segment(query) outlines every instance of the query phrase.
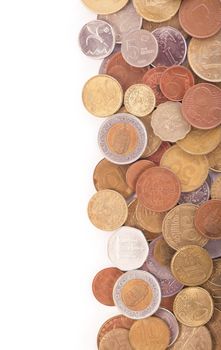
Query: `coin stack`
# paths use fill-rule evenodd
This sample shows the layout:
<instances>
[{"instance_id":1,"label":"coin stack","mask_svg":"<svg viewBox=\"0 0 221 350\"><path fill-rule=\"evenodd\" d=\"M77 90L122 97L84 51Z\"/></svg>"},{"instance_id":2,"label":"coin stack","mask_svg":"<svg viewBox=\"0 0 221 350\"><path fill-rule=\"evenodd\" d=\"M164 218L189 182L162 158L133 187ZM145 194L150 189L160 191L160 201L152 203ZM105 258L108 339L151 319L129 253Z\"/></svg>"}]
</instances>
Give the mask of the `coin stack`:
<instances>
[{"instance_id":1,"label":"coin stack","mask_svg":"<svg viewBox=\"0 0 221 350\"><path fill-rule=\"evenodd\" d=\"M104 158L95 167L93 179L96 190L88 205L88 215L92 224L101 230L111 231L107 248L111 266L98 272L91 283L95 299L107 306L116 306L120 313L105 322L98 331L97 344L99 350L146 350L183 349L221 350L221 122L221 0L81 0L89 9L97 14L97 18L84 25L79 34L79 42L82 52L89 57L103 60L98 74L89 79L84 86L82 95L83 103L88 112L97 117L105 118L98 132L98 143Z\"/></svg>"}]
</instances>

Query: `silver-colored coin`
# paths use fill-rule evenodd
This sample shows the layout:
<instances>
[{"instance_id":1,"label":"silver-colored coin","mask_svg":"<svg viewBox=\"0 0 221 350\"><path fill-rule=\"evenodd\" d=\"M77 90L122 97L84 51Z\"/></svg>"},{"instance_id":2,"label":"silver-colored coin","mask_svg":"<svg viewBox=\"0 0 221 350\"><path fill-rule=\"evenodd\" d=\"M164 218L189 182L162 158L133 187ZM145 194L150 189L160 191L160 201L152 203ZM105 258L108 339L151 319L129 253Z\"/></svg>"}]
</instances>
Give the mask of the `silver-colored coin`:
<instances>
[{"instance_id":1,"label":"silver-colored coin","mask_svg":"<svg viewBox=\"0 0 221 350\"><path fill-rule=\"evenodd\" d=\"M135 270L124 273L116 282L113 291L113 296L114 302L122 314L130 318L135 319L142 319L150 316L154 314L158 309L160 305L161 299L161 290L159 284L157 280L154 276L147 272L139 270ZM140 311L135 311L131 309L123 302L122 297L122 289L126 284L132 280L138 280L143 280L148 285L152 292L153 296L149 305L144 309ZM146 296L140 296L140 302L142 297L144 298Z\"/></svg>"},{"instance_id":2,"label":"silver-colored coin","mask_svg":"<svg viewBox=\"0 0 221 350\"><path fill-rule=\"evenodd\" d=\"M158 52L158 44L153 34L143 29L137 30L129 33L123 37L121 50L124 58L127 63L135 67L145 67L149 65L156 59Z\"/></svg>"},{"instance_id":3,"label":"silver-colored coin","mask_svg":"<svg viewBox=\"0 0 221 350\"><path fill-rule=\"evenodd\" d=\"M200 205L204 203L209 200L210 196L210 189L208 184L206 180L201 187L193 191L189 192L181 192L181 195L179 200L179 204L190 203L191 203L195 205Z\"/></svg>"},{"instance_id":4,"label":"silver-colored coin","mask_svg":"<svg viewBox=\"0 0 221 350\"><path fill-rule=\"evenodd\" d=\"M163 308L159 308L155 314L154 316L156 316L160 318L164 321L166 322L169 327L170 331L170 341L169 346L170 346L175 342L178 337L179 333L179 326L177 321L175 317L172 312L168 311L168 310Z\"/></svg>"},{"instance_id":5,"label":"silver-colored coin","mask_svg":"<svg viewBox=\"0 0 221 350\"><path fill-rule=\"evenodd\" d=\"M149 247L144 235L140 230L132 227L124 226L119 229L115 231L109 239L108 244L108 255L113 265L121 270L126 271L136 269L142 266L147 257L149 251Z\"/></svg>"},{"instance_id":6,"label":"silver-colored coin","mask_svg":"<svg viewBox=\"0 0 221 350\"><path fill-rule=\"evenodd\" d=\"M114 31L110 24L104 21L100 20L91 21L83 26L79 34L79 43L82 51L85 55L95 59L101 59L109 56L114 49L116 41Z\"/></svg>"},{"instance_id":7,"label":"silver-colored coin","mask_svg":"<svg viewBox=\"0 0 221 350\"><path fill-rule=\"evenodd\" d=\"M125 113L118 113L107 119L103 123L100 128L98 135L98 143L99 147L105 158L114 163L119 164L129 164L135 161L140 158L144 151L148 142L146 130L142 122L137 118L129 114Z\"/></svg>"},{"instance_id":8,"label":"silver-colored coin","mask_svg":"<svg viewBox=\"0 0 221 350\"><path fill-rule=\"evenodd\" d=\"M133 2L129 2L124 8L117 12L113 14L105 15L98 15L97 18L101 20L103 20L110 24L113 28L115 32L116 37L116 41L117 43L121 43L124 35L127 34L132 31L141 29L142 23L142 17L138 15L132 3Z\"/></svg>"},{"instance_id":9,"label":"silver-colored coin","mask_svg":"<svg viewBox=\"0 0 221 350\"><path fill-rule=\"evenodd\" d=\"M219 240L209 240L207 244L204 247L204 249L206 249L212 259L216 258L220 258L221 256L221 239Z\"/></svg>"},{"instance_id":10,"label":"silver-colored coin","mask_svg":"<svg viewBox=\"0 0 221 350\"><path fill-rule=\"evenodd\" d=\"M221 173L220 172L216 172L211 170L209 170L209 174L207 179L209 183L210 188L211 187L213 183L217 178L221 176Z\"/></svg>"}]
</instances>

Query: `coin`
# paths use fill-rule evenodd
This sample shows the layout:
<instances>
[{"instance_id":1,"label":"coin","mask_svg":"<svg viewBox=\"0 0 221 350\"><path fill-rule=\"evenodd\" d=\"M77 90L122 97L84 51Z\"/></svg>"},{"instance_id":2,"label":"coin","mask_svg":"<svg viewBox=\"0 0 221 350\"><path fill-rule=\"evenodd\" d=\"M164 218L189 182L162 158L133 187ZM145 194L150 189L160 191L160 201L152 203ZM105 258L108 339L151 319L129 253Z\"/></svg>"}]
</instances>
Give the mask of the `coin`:
<instances>
[{"instance_id":1,"label":"coin","mask_svg":"<svg viewBox=\"0 0 221 350\"><path fill-rule=\"evenodd\" d=\"M151 232L156 233L161 233L162 231L162 226L163 220L166 214L167 213L158 213L150 210L145 207L139 202L137 203L136 212L136 217L137 221L141 226L142 227Z\"/></svg>"},{"instance_id":2,"label":"coin","mask_svg":"<svg viewBox=\"0 0 221 350\"><path fill-rule=\"evenodd\" d=\"M171 346L176 340L179 334L179 326L177 321L173 314L174 313L172 313L166 309L162 308L159 308L155 314L154 316L156 316L166 322L170 330L170 339L169 346Z\"/></svg>"},{"instance_id":3,"label":"coin","mask_svg":"<svg viewBox=\"0 0 221 350\"><path fill-rule=\"evenodd\" d=\"M176 175L179 179L181 183L181 188L182 192L187 192L192 191L200 187L205 181L208 175L208 163L207 159L205 155L191 155L187 153L182 150L176 145L166 151L161 159L160 165L167 168L171 169Z\"/></svg>"},{"instance_id":4,"label":"coin","mask_svg":"<svg viewBox=\"0 0 221 350\"><path fill-rule=\"evenodd\" d=\"M214 239L216 240L221 239L221 200L215 199L208 201L200 206L196 212L195 217L195 225L198 231L202 234L207 238L210 239Z\"/></svg>"},{"instance_id":5,"label":"coin","mask_svg":"<svg viewBox=\"0 0 221 350\"><path fill-rule=\"evenodd\" d=\"M164 66L159 66L157 67L156 67L147 71L144 75L142 81L143 79L143 83L151 87L154 92L156 99L156 105L160 105L159 104L167 101L167 99L162 93L160 87L160 80L164 71L168 68Z\"/></svg>"},{"instance_id":6,"label":"coin","mask_svg":"<svg viewBox=\"0 0 221 350\"><path fill-rule=\"evenodd\" d=\"M113 51L112 52L108 57L104 58L100 66L99 70L99 74L106 74L112 76L111 74L107 73L107 66L109 62L113 56L120 51L121 51L121 46L120 44L116 44ZM115 78L114 75L113 77ZM117 78L116 80L118 80Z\"/></svg>"},{"instance_id":7,"label":"coin","mask_svg":"<svg viewBox=\"0 0 221 350\"><path fill-rule=\"evenodd\" d=\"M121 87L119 83L113 78L107 75L97 75L88 80L84 86L82 94L82 98L84 105L88 112L98 117L104 117L109 116L119 110L122 104L123 100L123 92Z\"/></svg>"},{"instance_id":8,"label":"coin","mask_svg":"<svg viewBox=\"0 0 221 350\"><path fill-rule=\"evenodd\" d=\"M147 135L146 130L142 122L137 118L129 114L125 113L118 113L112 117L105 120L101 126L98 135L98 143L103 154L105 158L114 163L119 164L129 164L137 160L143 153L146 147L147 143Z\"/></svg>"},{"instance_id":9,"label":"coin","mask_svg":"<svg viewBox=\"0 0 221 350\"><path fill-rule=\"evenodd\" d=\"M213 267L213 262L207 251L201 247L194 245L188 245L179 249L175 254L171 262L171 270L175 278L181 283L188 286L196 286L202 284L208 280L212 273Z\"/></svg>"},{"instance_id":10,"label":"coin","mask_svg":"<svg viewBox=\"0 0 221 350\"><path fill-rule=\"evenodd\" d=\"M127 170L126 175L126 181L129 187L135 192L136 190L136 184L139 177L142 173L145 170L151 167L155 166L156 165L152 162L148 160L140 160L130 165Z\"/></svg>"},{"instance_id":11,"label":"coin","mask_svg":"<svg viewBox=\"0 0 221 350\"><path fill-rule=\"evenodd\" d=\"M110 267L112 268L106 268L98 272L94 278L92 284L92 290L95 297L99 302L105 305L110 306L114 306L114 303L112 295L113 291L113 288L116 281L123 273L123 272L116 268Z\"/></svg>"},{"instance_id":12,"label":"coin","mask_svg":"<svg viewBox=\"0 0 221 350\"><path fill-rule=\"evenodd\" d=\"M143 117L141 120L145 126L148 137L148 140L147 145L142 155L142 158L144 158L148 157L156 152L159 148L162 142L162 140L156 135L155 135L151 125L151 115L150 115Z\"/></svg>"},{"instance_id":13,"label":"coin","mask_svg":"<svg viewBox=\"0 0 221 350\"><path fill-rule=\"evenodd\" d=\"M180 183L178 179L174 173L167 169L160 167L154 167L144 171L139 178L137 182L136 189L137 196L139 201L148 209L157 212L164 212L169 210L176 205L180 196L181 191L180 187Z\"/></svg>"},{"instance_id":14,"label":"coin","mask_svg":"<svg viewBox=\"0 0 221 350\"><path fill-rule=\"evenodd\" d=\"M166 151L168 149L171 147L169 142L162 142L160 146L157 150L156 152L149 156L148 155L148 160L152 161L157 165L159 166L160 164L161 159L163 155Z\"/></svg>"},{"instance_id":15,"label":"coin","mask_svg":"<svg viewBox=\"0 0 221 350\"><path fill-rule=\"evenodd\" d=\"M168 346L170 342L170 330L168 324L163 320L157 317L153 316L143 320L139 320L134 323L131 328L129 332L129 339L133 349L138 349L136 350L142 349L149 350L158 349L165 350Z\"/></svg>"},{"instance_id":16,"label":"coin","mask_svg":"<svg viewBox=\"0 0 221 350\"><path fill-rule=\"evenodd\" d=\"M109 14L114 13L120 10L127 4L128 0L82 0L83 2L89 9L98 14Z\"/></svg>"},{"instance_id":17,"label":"coin","mask_svg":"<svg viewBox=\"0 0 221 350\"><path fill-rule=\"evenodd\" d=\"M179 65L183 63L185 59L187 51L187 47L185 39L181 33L177 29L167 26L169 27L163 27L155 29L152 33L156 39L158 43L159 49L158 54L156 58L153 63L154 66L165 66L169 67L175 65Z\"/></svg>"},{"instance_id":18,"label":"coin","mask_svg":"<svg viewBox=\"0 0 221 350\"><path fill-rule=\"evenodd\" d=\"M208 323L207 326L209 330L211 333L213 341L213 350L220 350L221 346L220 330L221 318L221 311L216 308L214 309L214 313L211 319Z\"/></svg>"},{"instance_id":19,"label":"coin","mask_svg":"<svg viewBox=\"0 0 221 350\"><path fill-rule=\"evenodd\" d=\"M211 169L212 170L216 172L221 172L221 142L217 147L217 148L207 155L208 160L209 162L209 166Z\"/></svg>"},{"instance_id":20,"label":"coin","mask_svg":"<svg viewBox=\"0 0 221 350\"><path fill-rule=\"evenodd\" d=\"M218 177L213 183L211 189L211 198L213 199L217 199L221 200L221 177Z\"/></svg>"},{"instance_id":21,"label":"coin","mask_svg":"<svg viewBox=\"0 0 221 350\"><path fill-rule=\"evenodd\" d=\"M182 104L182 113L185 119L193 126L200 129L211 129L216 127L221 124L221 89L216 86L212 84L206 83L201 83L191 87L186 93L183 99Z\"/></svg>"},{"instance_id":22,"label":"coin","mask_svg":"<svg viewBox=\"0 0 221 350\"><path fill-rule=\"evenodd\" d=\"M151 124L154 132L161 140L166 141L175 142L180 139L184 138L191 129L190 125L183 117L181 110L181 102L173 102L169 101L159 105L156 110L152 113Z\"/></svg>"},{"instance_id":23,"label":"coin","mask_svg":"<svg viewBox=\"0 0 221 350\"><path fill-rule=\"evenodd\" d=\"M156 0L152 1L142 0L133 0L133 3L138 13L145 19L150 21L159 23L162 22L166 21L172 18L177 12L180 6L181 2L181 0Z\"/></svg>"},{"instance_id":24,"label":"coin","mask_svg":"<svg viewBox=\"0 0 221 350\"><path fill-rule=\"evenodd\" d=\"M158 52L158 45L157 41L153 35L153 34L145 30L141 29L142 30L137 30L129 33L123 37L121 51L124 58L127 63L135 67L145 67L152 63L156 59Z\"/></svg>"},{"instance_id":25,"label":"coin","mask_svg":"<svg viewBox=\"0 0 221 350\"><path fill-rule=\"evenodd\" d=\"M119 11L112 14L104 15L98 15L98 19L104 20L105 21L110 24L113 28L116 36L116 40L117 44L122 42L122 37L126 34L132 31L141 29L142 23L142 19L137 13L132 3L129 2L128 4Z\"/></svg>"},{"instance_id":26,"label":"coin","mask_svg":"<svg viewBox=\"0 0 221 350\"><path fill-rule=\"evenodd\" d=\"M133 270L125 273L119 278L114 287L113 297L115 304L118 308L124 315L133 319L140 319L148 317L155 313L159 307L161 299L161 294L160 287L155 277L149 273L144 271L138 270ZM136 311L135 309L139 309L141 310ZM141 305L143 309L140 309Z\"/></svg>"},{"instance_id":27,"label":"coin","mask_svg":"<svg viewBox=\"0 0 221 350\"><path fill-rule=\"evenodd\" d=\"M164 302L163 299L168 300L170 299L168 297L176 296L175 295L185 286L178 281L171 275L171 277L167 279L159 279L158 277L158 281L160 285L162 295L162 299L161 306L164 306ZM167 305L165 301L165 307L171 310L172 312L172 308ZM163 301L163 305L162 303Z\"/></svg>"},{"instance_id":28,"label":"coin","mask_svg":"<svg viewBox=\"0 0 221 350\"><path fill-rule=\"evenodd\" d=\"M180 332L178 338L171 348L169 349L172 350L182 350L199 349L212 350L213 348L212 340L211 335L209 331L206 327L207 326L193 327L188 327L183 324L179 325Z\"/></svg>"},{"instance_id":29,"label":"coin","mask_svg":"<svg viewBox=\"0 0 221 350\"><path fill-rule=\"evenodd\" d=\"M151 113L155 107L156 101L156 99L153 90L148 86L144 84L135 84L131 86L130 86L125 93L124 98L124 104L128 112L134 115L139 117L143 117Z\"/></svg>"},{"instance_id":30,"label":"coin","mask_svg":"<svg viewBox=\"0 0 221 350\"><path fill-rule=\"evenodd\" d=\"M126 350L132 350L132 348L129 341L129 330L122 328L117 328L110 331L104 335L100 342L99 349L100 350L118 350L119 348L119 346Z\"/></svg>"},{"instance_id":31,"label":"coin","mask_svg":"<svg viewBox=\"0 0 221 350\"><path fill-rule=\"evenodd\" d=\"M210 197L210 189L208 184L207 181L205 181L202 186L201 186L196 190L189 192L181 192L181 195L179 200L179 204L190 203L196 205L200 205L206 202Z\"/></svg>"},{"instance_id":32,"label":"coin","mask_svg":"<svg viewBox=\"0 0 221 350\"><path fill-rule=\"evenodd\" d=\"M160 307L162 307L168 309L168 310L173 312L173 305L176 295L172 295L174 296L166 297L162 297Z\"/></svg>"},{"instance_id":33,"label":"coin","mask_svg":"<svg viewBox=\"0 0 221 350\"><path fill-rule=\"evenodd\" d=\"M183 98L186 92L190 87L194 85L194 77L191 71L187 68L183 66L173 66L166 69L163 73L160 80L160 88L163 94L168 100L173 101L181 101Z\"/></svg>"},{"instance_id":34,"label":"coin","mask_svg":"<svg viewBox=\"0 0 221 350\"><path fill-rule=\"evenodd\" d=\"M221 287L221 259L216 259L214 260L213 261L213 270L212 274L209 279L208 282L209 282L214 285L220 287Z\"/></svg>"},{"instance_id":35,"label":"coin","mask_svg":"<svg viewBox=\"0 0 221 350\"><path fill-rule=\"evenodd\" d=\"M217 178L221 176L220 172L216 171L210 169L209 172L209 174L207 180L210 187L211 187L213 183Z\"/></svg>"},{"instance_id":36,"label":"coin","mask_svg":"<svg viewBox=\"0 0 221 350\"><path fill-rule=\"evenodd\" d=\"M141 266L142 266L147 257L149 251L149 247L147 242L142 232L138 229L131 227L123 226L123 227L114 232L111 236L108 241L108 255L110 259L114 266L118 267L120 270L127 271L139 268Z\"/></svg>"},{"instance_id":37,"label":"coin","mask_svg":"<svg viewBox=\"0 0 221 350\"><path fill-rule=\"evenodd\" d=\"M188 49L188 60L191 67L195 74L201 78L207 81L214 82L221 82L221 63L220 59L221 51L221 30L217 34L210 38L204 40L192 38L189 44Z\"/></svg>"},{"instance_id":38,"label":"coin","mask_svg":"<svg viewBox=\"0 0 221 350\"><path fill-rule=\"evenodd\" d=\"M209 240L208 242L204 247L208 252L210 256L210 257L214 259L215 258L221 257L221 239L219 240Z\"/></svg>"},{"instance_id":39,"label":"coin","mask_svg":"<svg viewBox=\"0 0 221 350\"><path fill-rule=\"evenodd\" d=\"M221 8L219 0L212 0L214 1L206 0L186 0L181 3L181 6L179 12L179 17L180 23L182 27L187 33L193 37L198 38L204 39L212 36L216 34L221 28Z\"/></svg>"},{"instance_id":40,"label":"coin","mask_svg":"<svg viewBox=\"0 0 221 350\"><path fill-rule=\"evenodd\" d=\"M174 249L177 250L187 245L193 244L201 247L205 245L208 240L200 233L196 230L194 223L194 218L198 207L192 204L182 204L170 210L164 218L162 226L162 230L164 238L168 244L170 246Z\"/></svg>"},{"instance_id":41,"label":"coin","mask_svg":"<svg viewBox=\"0 0 221 350\"><path fill-rule=\"evenodd\" d=\"M213 301L209 293L204 289L200 287L188 287L179 292L176 297L174 301L173 307L174 313L178 321L187 326L192 327L198 327L206 324L211 318L214 310Z\"/></svg>"},{"instance_id":42,"label":"coin","mask_svg":"<svg viewBox=\"0 0 221 350\"><path fill-rule=\"evenodd\" d=\"M122 195L117 192L112 190L107 189L105 190L99 191L93 195L89 202L88 207L88 214L89 218L93 225L102 230L111 231L116 229L123 225L127 218L128 213L128 209L127 204L125 200Z\"/></svg>"}]
</instances>

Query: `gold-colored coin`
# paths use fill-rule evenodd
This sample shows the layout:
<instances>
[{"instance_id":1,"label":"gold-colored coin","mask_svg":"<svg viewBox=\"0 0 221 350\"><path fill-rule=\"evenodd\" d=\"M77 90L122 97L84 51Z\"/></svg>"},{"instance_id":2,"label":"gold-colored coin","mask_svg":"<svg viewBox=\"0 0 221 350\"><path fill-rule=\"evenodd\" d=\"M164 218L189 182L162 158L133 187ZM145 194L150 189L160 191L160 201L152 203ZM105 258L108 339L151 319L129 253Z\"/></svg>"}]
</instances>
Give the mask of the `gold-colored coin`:
<instances>
[{"instance_id":1,"label":"gold-colored coin","mask_svg":"<svg viewBox=\"0 0 221 350\"><path fill-rule=\"evenodd\" d=\"M129 113L138 117L143 117L151 113L153 110L156 104L156 100L155 95L152 89L148 86L144 84L134 84L127 89L125 93L124 99L124 103L125 107Z\"/></svg>"},{"instance_id":2,"label":"gold-colored coin","mask_svg":"<svg viewBox=\"0 0 221 350\"><path fill-rule=\"evenodd\" d=\"M201 286L204 288L210 293L213 299L215 307L216 307L219 309L221 309L221 260L220 258L218 259L213 260L213 271L211 277Z\"/></svg>"},{"instance_id":3,"label":"gold-colored coin","mask_svg":"<svg viewBox=\"0 0 221 350\"><path fill-rule=\"evenodd\" d=\"M121 86L116 79L110 76L106 75L96 75L87 81L83 88L82 97L83 103L88 112L98 117L105 117L109 116L113 114L119 110L122 104L123 100L123 91Z\"/></svg>"},{"instance_id":4,"label":"gold-colored coin","mask_svg":"<svg viewBox=\"0 0 221 350\"><path fill-rule=\"evenodd\" d=\"M155 246L153 250L153 256L156 261L162 266L164 266L170 268L172 258L175 252L166 242L163 238L164 237L158 237L160 238L156 241Z\"/></svg>"},{"instance_id":5,"label":"gold-colored coin","mask_svg":"<svg viewBox=\"0 0 221 350\"><path fill-rule=\"evenodd\" d=\"M131 344L133 349L139 350L143 349L144 350L164 350L168 347L170 340L170 331L169 327L166 322L161 319L157 317L152 316L145 319L136 321L132 326L129 332L129 340Z\"/></svg>"},{"instance_id":6,"label":"gold-colored coin","mask_svg":"<svg viewBox=\"0 0 221 350\"><path fill-rule=\"evenodd\" d=\"M168 212L163 221L162 228L162 232L165 240L173 249L177 250L187 245L191 245L204 246L209 240L205 237L195 228L194 221L195 214L198 207L192 204L181 204Z\"/></svg>"},{"instance_id":7,"label":"gold-colored coin","mask_svg":"<svg viewBox=\"0 0 221 350\"><path fill-rule=\"evenodd\" d=\"M140 226L151 232L156 233L161 233L162 231L162 226L163 220L166 214L167 213L159 213L151 211L146 208L140 203L138 201L136 209L136 219Z\"/></svg>"},{"instance_id":8,"label":"gold-colored coin","mask_svg":"<svg viewBox=\"0 0 221 350\"><path fill-rule=\"evenodd\" d=\"M206 179L208 175L209 166L207 158L205 155L191 155L185 152L179 147L176 145L168 149L164 154L161 159L160 165L167 168L171 169L177 176L181 182L181 192L188 192L193 191L198 188L203 184Z\"/></svg>"},{"instance_id":9,"label":"gold-colored coin","mask_svg":"<svg viewBox=\"0 0 221 350\"><path fill-rule=\"evenodd\" d=\"M211 189L211 198L214 199L221 199L221 176L219 177L217 177L212 184Z\"/></svg>"},{"instance_id":10,"label":"gold-colored coin","mask_svg":"<svg viewBox=\"0 0 221 350\"><path fill-rule=\"evenodd\" d=\"M212 273L213 269L213 262L207 251L201 247L194 245L188 245L178 250L173 257L171 263L171 270L175 278L181 283L188 286L196 286L202 284L208 280Z\"/></svg>"},{"instance_id":11,"label":"gold-colored coin","mask_svg":"<svg viewBox=\"0 0 221 350\"><path fill-rule=\"evenodd\" d=\"M184 139L177 141L177 145L186 152L192 154L196 155L200 155L207 154L211 152L218 146L221 141L221 126L217 126L219 127L209 130L196 129L194 127L186 136Z\"/></svg>"},{"instance_id":12,"label":"gold-colored coin","mask_svg":"<svg viewBox=\"0 0 221 350\"><path fill-rule=\"evenodd\" d=\"M209 166L213 171L217 172L221 172L221 143L220 143L217 148L207 155L208 160L209 162Z\"/></svg>"},{"instance_id":13,"label":"gold-colored coin","mask_svg":"<svg viewBox=\"0 0 221 350\"><path fill-rule=\"evenodd\" d=\"M170 348L170 350L190 350L196 349L207 350L211 350L213 349L213 345L211 335L209 331L206 327L207 326L193 327L189 327L182 324L179 325L180 332L178 337L176 341Z\"/></svg>"},{"instance_id":14,"label":"gold-colored coin","mask_svg":"<svg viewBox=\"0 0 221 350\"><path fill-rule=\"evenodd\" d=\"M88 207L88 214L89 218L93 225L102 230L111 231L117 229L123 225L127 219L128 211L127 203L126 202L122 195L115 191L106 189L108 190L102 190L93 195L89 202Z\"/></svg>"},{"instance_id":15,"label":"gold-colored coin","mask_svg":"<svg viewBox=\"0 0 221 350\"><path fill-rule=\"evenodd\" d=\"M131 310L136 311L141 311L147 308L151 303L153 299L153 293L151 288L144 280L138 279L133 279L129 281L122 287L121 293L121 297L124 304L125 306Z\"/></svg>"},{"instance_id":16,"label":"gold-colored coin","mask_svg":"<svg viewBox=\"0 0 221 350\"><path fill-rule=\"evenodd\" d=\"M209 293L204 289L200 287L189 287L184 289L178 293L174 301L173 308L174 313L179 322L187 326L192 327L198 327L206 324L211 318L213 314L214 308L213 301Z\"/></svg>"},{"instance_id":17,"label":"gold-colored coin","mask_svg":"<svg viewBox=\"0 0 221 350\"><path fill-rule=\"evenodd\" d=\"M181 0L133 0L133 3L135 8L140 16L144 18L146 20L153 22L162 22L166 21L170 19L176 14L179 9L181 2Z\"/></svg>"},{"instance_id":18,"label":"gold-colored coin","mask_svg":"<svg viewBox=\"0 0 221 350\"><path fill-rule=\"evenodd\" d=\"M82 0L83 2L89 9L97 14L105 14L103 15L114 13L118 11L124 7L127 4L128 0Z\"/></svg>"},{"instance_id":19,"label":"gold-colored coin","mask_svg":"<svg viewBox=\"0 0 221 350\"><path fill-rule=\"evenodd\" d=\"M215 307L214 313L211 319L208 323L207 326L209 330L211 333L213 341L213 350L220 350L221 348L221 339L220 334L221 316L221 311L216 308Z\"/></svg>"},{"instance_id":20,"label":"gold-colored coin","mask_svg":"<svg viewBox=\"0 0 221 350\"><path fill-rule=\"evenodd\" d=\"M115 350L119 349L119 343L123 350L132 350L132 348L129 341L129 333L128 329L120 328L114 328L111 330L102 337L99 346L99 350Z\"/></svg>"},{"instance_id":21,"label":"gold-colored coin","mask_svg":"<svg viewBox=\"0 0 221 350\"><path fill-rule=\"evenodd\" d=\"M220 61L221 53L221 31L215 35L209 38L205 39L200 39L192 38L189 44L188 49L188 60L191 67L194 72L201 78L207 81L214 82L221 82L221 59Z\"/></svg>"},{"instance_id":22,"label":"gold-colored coin","mask_svg":"<svg viewBox=\"0 0 221 350\"><path fill-rule=\"evenodd\" d=\"M143 117L141 120L143 123L146 129L148 137L148 140L146 148L143 154L142 153L142 158L145 158L155 153L159 148L162 142L162 141L158 136L154 134L151 124L151 115L150 115Z\"/></svg>"}]
</instances>

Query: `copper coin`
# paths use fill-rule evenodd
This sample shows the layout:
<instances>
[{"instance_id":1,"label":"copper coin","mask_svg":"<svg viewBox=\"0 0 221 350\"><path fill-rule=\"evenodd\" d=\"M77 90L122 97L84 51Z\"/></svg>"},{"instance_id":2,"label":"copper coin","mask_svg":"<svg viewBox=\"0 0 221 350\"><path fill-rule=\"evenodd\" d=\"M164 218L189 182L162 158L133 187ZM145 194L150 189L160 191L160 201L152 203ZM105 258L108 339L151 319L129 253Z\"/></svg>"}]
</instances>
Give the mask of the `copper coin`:
<instances>
[{"instance_id":1,"label":"copper coin","mask_svg":"<svg viewBox=\"0 0 221 350\"><path fill-rule=\"evenodd\" d=\"M105 334L103 338L101 339L99 347L99 350L117 350L120 348L124 349L125 350L132 350L132 348L129 341L129 330L121 328L118 328L114 329Z\"/></svg>"},{"instance_id":2,"label":"copper coin","mask_svg":"<svg viewBox=\"0 0 221 350\"><path fill-rule=\"evenodd\" d=\"M176 296L176 295L176 294L169 297L162 297L160 307L166 308L168 310L173 312L173 306L174 300Z\"/></svg>"},{"instance_id":3,"label":"copper coin","mask_svg":"<svg viewBox=\"0 0 221 350\"><path fill-rule=\"evenodd\" d=\"M126 181L129 187L135 192L136 190L136 184L139 177L143 172L144 171L149 168L154 166L156 165L152 162L148 160L140 160L130 165L126 173Z\"/></svg>"},{"instance_id":4,"label":"copper coin","mask_svg":"<svg viewBox=\"0 0 221 350\"><path fill-rule=\"evenodd\" d=\"M221 28L221 4L219 0L183 0L179 12L179 17L180 23L182 27L187 33L193 37L197 38L201 38L201 39L210 37L216 34Z\"/></svg>"},{"instance_id":5,"label":"copper coin","mask_svg":"<svg viewBox=\"0 0 221 350\"><path fill-rule=\"evenodd\" d=\"M215 200L210 200L200 206L196 212L195 219L195 225L198 231L200 232L209 239L221 239L221 200L217 200L213 199Z\"/></svg>"},{"instance_id":6,"label":"copper coin","mask_svg":"<svg viewBox=\"0 0 221 350\"><path fill-rule=\"evenodd\" d=\"M160 165L160 162L163 155L171 146L169 142L163 141L157 151L153 154L149 156L148 157L147 159L154 162L156 165Z\"/></svg>"},{"instance_id":7,"label":"copper coin","mask_svg":"<svg viewBox=\"0 0 221 350\"><path fill-rule=\"evenodd\" d=\"M104 58L100 66L99 70L99 74L107 74L107 65L110 60L117 52L121 51L121 46L120 44L116 44L114 49L113 51L108 57Z\"/></svg>"},{"instance_id":8,"label":"copper coin","mask_svg":"<svg viewBox=\"0 0 221 350\"><path fill-rule=\"evenodd\" d=\"M221 348L221 339L220 335L221 319L221 311L216 308L214 309L214 313L211 319L207 324L207 326L210 332L211 332L213 343L213 350L220 350Z\"/></svg>"},{"instance_id":9,"label":"copper coin","mask_svg":"<svg viewBox=\"0 0 221 350\"><path fill-rule=\"evenodd\" d=\"M167 99L163 94L160 88L160 80L163 73L167 68L168 67L163 66L160 66L156 67L147 71L144 75L142 79L143 83L146 84L151 87L154 92L156 99L156 105L167 101Z\"/></svg>"},{"instance_id":10,"label":"copper coin","mask_svg":"<svg viewBox=\"0 0 221 350\"><path fill-rule=\"evenodd\" d=\"M168 99L172 101L181 101L183 98L187 90L194 85L194 79L193 75L190 70L183 66L173 66L164 71L163 73L160 80L160 88L164 96Z\"/></svg>"},{"instance_id":11,"label":"copper coin","mask_svg":"<svg viewBox=\"0 0 221 350\"><path fill-rule=\"evenodd\" d=\"M181 185L179 180L173 172L168 169L161 167L154 167L144 171L139 178L137 182L136 189L137 196L139 201L147 208L153 211L160 212L168 211L176 205L180 197L181 189Z\"/></svg>"},{"instance_id":12,"label":"copper coin","mask_svg":"<svg viewBox=\"0 0 221 350\"><path fill-rule=\"evenodd\" d=\"M216 86L212 84L206 83L201 83L191 87L186 93L183 99L182 106L182 112L185 119L193 126L200 129L211 129L221 124L221 89Z\"/></svg>"}]
</instances>

